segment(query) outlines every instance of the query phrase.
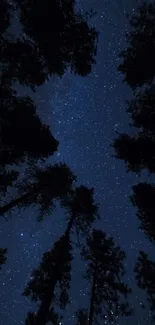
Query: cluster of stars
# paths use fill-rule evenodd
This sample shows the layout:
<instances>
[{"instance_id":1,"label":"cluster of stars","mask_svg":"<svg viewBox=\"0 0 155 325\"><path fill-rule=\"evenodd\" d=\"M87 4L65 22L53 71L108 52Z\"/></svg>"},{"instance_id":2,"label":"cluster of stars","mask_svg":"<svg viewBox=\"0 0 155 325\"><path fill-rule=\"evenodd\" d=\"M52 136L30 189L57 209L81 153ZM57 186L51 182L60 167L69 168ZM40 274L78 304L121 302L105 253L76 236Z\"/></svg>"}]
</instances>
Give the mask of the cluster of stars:
<instances>
[{"instance_id":1,"label":"cluster of stars","mask_svg":"<svg viewBox=\"0 0 155 325\"><path fill-rule=\"evenodd\" d=\"M101 219L96 226L113 236L115 240L127 253L127 260L126 265L127 271L126 280L134 284L133 268L137 252L145 246L150 248L144 237L138 230L135 213L128 199L132 184L135 183L135 176L126 174L123 163L113 157L114 152L110 146L114 138L116 130L125 130L128 116L125 110L125 101L129 92L124 86L117 70L119 62L118 54L125 47L125 35L128 27L125 15L127 10L134 11L133 5L135 1L119 1L108 0L106 6L102 0L94 1L81 1L77 3L81 7L93 7L97 13L94 23L96 27L100 32L97 59L91 75L83 78L66 73L62 79L54 78L46 86L39 89L34 97L38 106L39 113L44 122L49 124L55 137L60 141L59 148L54 160L66 162L78 177L79 182L91 187L95 186L95 198L100 204L100 211ZM1 304L2 316L2 324L13 325L23 325L27 313L31 307L31 301L22 296L24 288L31 276L32 270L38 266L44 252L48 250L64 231L67 223L62 211L58 210L55 214L48 217L40 224L36 226L36 211L31 209L27 211L21 212L22 218L19 223L20 214L17 210L12 216L12 220L2 225L1 230L1 243L4 247L8 247L8 260L1 272L0 292L2 292ZM89 288L82 279L82 275L85 268L78 257L74 263L72 274L73 280L70 296L71 303L68 307L63 321L58 325L76 325L75 313L79 306L87 307L89 303ZM150 321L150 313L146 312L145 317L141 316L141 308L142 302L137 302L141 294L135 285L135 294L132 299L137 308L135 318L126 321L126 325L133 321L136 325L148 325ZM119 325L124 325L123 320L119 319ZM108 324L106 315L104 323Z\"/></svg>"}]
</instances>

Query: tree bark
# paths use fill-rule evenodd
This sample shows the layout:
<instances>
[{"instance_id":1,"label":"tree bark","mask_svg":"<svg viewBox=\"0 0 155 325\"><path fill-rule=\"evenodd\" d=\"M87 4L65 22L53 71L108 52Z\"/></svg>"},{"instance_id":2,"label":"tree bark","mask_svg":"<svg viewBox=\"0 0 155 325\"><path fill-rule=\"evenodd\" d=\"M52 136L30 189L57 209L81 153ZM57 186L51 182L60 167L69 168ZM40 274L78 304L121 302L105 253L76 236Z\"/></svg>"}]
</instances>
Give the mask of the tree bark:
<instances>
[{"instance_id":1,"label":"tree bark","mask_svg":"<svg viewBox=\"0 0 155 325\"><path fill-rule=\"evenodd\" d=\"M53 271L53 276L50 281L48 290L45 295L44 299L42 301L36 316L35 323L35 325L46 325L46 324L48 321L48 317L50 309L51 304L53 299L54 293L55 288L59 277L61 274L62 266L63 266L61 262L62 260L62 255L63 257L65 246L63 250L62 248L60 252L59 251L58 261ZM73 225L74 221L74 214L70 219L64 236L66 239L67 240Z\"/></svg>"},{"instance_id":2,"label":"tree bark","mask_svg":"<svg viewBox=\"0 0 155 325\"><path fill-rule=\"evenodd\" d=\"M2 215L10 210L14 207L18 205L18 204L23 202L25 199L29 198L32 193L31 192L27 192L29 193L26 193L19 197L13 200L2 207L0 207L0 215Z\"/></svg>"}]
</instances>

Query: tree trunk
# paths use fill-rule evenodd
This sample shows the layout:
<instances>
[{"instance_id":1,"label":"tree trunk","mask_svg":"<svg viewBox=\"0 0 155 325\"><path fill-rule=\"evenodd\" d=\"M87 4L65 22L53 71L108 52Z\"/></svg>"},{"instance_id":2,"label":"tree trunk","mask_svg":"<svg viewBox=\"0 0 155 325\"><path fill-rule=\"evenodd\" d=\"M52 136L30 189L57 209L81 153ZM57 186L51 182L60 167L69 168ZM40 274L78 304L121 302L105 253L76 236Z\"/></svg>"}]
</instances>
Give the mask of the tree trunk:
<instances>
[{"instance_id":1,"label":"tree trunk","mask_svg":"<svg viewBox=\"0 0 155 325\"><path fill-rule=\"evenodd\" d=\"M46 324L48 321L48 317L50 309L51 304L53 299L54 293L55 288L59 277L61 275L62 265L61 260L62 262L62 256L64 253L65 246L59 253L57 265L56 263L55 268L53 271L53 276L50 281L48 290L45 295L44 299L42 301L36 316L35 323L35 325L46 325ZM64 235L64 238L68 239L68 237L70 234L70 232L74 222L74 214L70 219L68 223L68 225Z\"/></svg>"},{"instance_id":2,"label":"tree trunk","mask_svg":"<svg viewBox=\"0 0 155 325\"><path fill-rule=\"evenodd\" d=\"M70 232L72 228L74 221L75 218L73 214L68 223L68 224L67 228L65 232L65 237L68 237L70 234Z\"/></svg>"},{"instance_id":3,"label":"tree trunk","mask_svg":"<svg viewBox=\"0 0 155 325\"><path fill-rule=\"evenodd\" d=\"M53 297L55 286L57 281L56 278L53 277L51 283L49 284L49 288L50 287L46 293L46 294L43 300L42 301L36 316L35 321L35 325L46 325L46 324L48 321L48 316L50 308L50 307ZM57 268L56 267L54 274L55 276L56 274Z\"/></svg>"},{"instance_id":4,"label":"tree trunk","mask_svg":"<svg viewBox=\"0 0 155 325\"><path fill-rule=\"evenodd\" d=\"M94 307L95 290L97 275L97 263L96 263L94 272L93 279L91 294L90 307L89 312L88 325L92 325L93 323Z\"/></svg>"},{"instance_id":5,"label":"tree trunk","mask_svg":"<svg viewBox=\"0 0 155 325\"><path fill-rule=\"evenodd\" d=\"M2 207L0 207L0 215L2 215L10 210L14 207L18 205L18 204L23 202L25 199L29 198L32 193L31 192L27 192L29 193L26 193L19 197L13 200Z\"/></svg>"}]
</instances>

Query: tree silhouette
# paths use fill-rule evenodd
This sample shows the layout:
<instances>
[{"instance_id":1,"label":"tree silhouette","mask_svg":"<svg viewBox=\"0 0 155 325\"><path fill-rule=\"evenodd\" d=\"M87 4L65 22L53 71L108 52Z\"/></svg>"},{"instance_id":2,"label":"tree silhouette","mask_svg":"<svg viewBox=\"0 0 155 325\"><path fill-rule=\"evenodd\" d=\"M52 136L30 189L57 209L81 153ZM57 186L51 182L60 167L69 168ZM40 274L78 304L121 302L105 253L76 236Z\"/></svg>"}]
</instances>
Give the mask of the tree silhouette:
<instances>
[{"instance_id":1,"label":"tree silhouette","mask_svg":"<svg viewBox=\"0 0 155 325\"><path fill-rule=\"evenodd\" d=\"M12 187L17 178L19 173L17 171L13 170L7 170L7 168L0 167L0 192L1 196L5 196L5 195L7 192L9 186Z\"/></svg>"},{"instance_id":2,"label":"tree silhouette","mask_svg":"<svg viewBox=\"0 0 155 325\"><path fill-rule=\"evenodd\" d=\"M155 243L155 221L154 217L155 213L155 207L154 203L155 195L155 185L147 183L140 183L134 186L133 187L133 194L130 198L131 201L134 206L138 209L137 214L137 216L141 222L140 227L140 228L151 242Z\"/></svg>"},{"instance_id":3,"label":"tree silhouette","mask_svg":"<svg viewBox=\"0 0 155 325\"><path fill-rule=\"evenodd\" d=\"M2 265L5 264L7 257L6 258L7 251L6 247L4 250L4 248L0 248L0 271L2 269Z\"/></svg>"},{"instance_id":4,"label":"tree silhouette","mask_svg":"<svg viewBox=\"0 0 155 325\"><path fill-rule=\"evenodd\" d=\"M69 301L68 298L68 291L71 278L70 272L71 268L71 260L72 262L71 249L72 247L70 238L71 230L76 228L77 232L80 233L87 234L92 224L98 216L98 206L94 202L93 194L93 190L82 186L75 188L74 195L70 196L68 200L62 200L61 205L66 209L66 213L69 218L67 228L64 235L55 243L53 249L49 252L44 254L39 269L35 270L32 274L32 280L28 284L25 290L24 295L28 296L29 294L34 300L40 299L41 303L38 312L35 316L35 325L45 325L48 320L49 312L55 296L56 287L59 283L60 290L62 290L58 300L56 298L57 304L59 300L59 307L64 308Z\"/></svg>"},{"instance_id":5,"label":"tree silhouette","mask_svg":"<svg viewBox=\"0 0 155 325\"><path fill-rule=\"evenodd\" d=\"M146 169L150 174L155 172L155 86L154 82L155 72L155 64L154 60L155 50L155 2L147 3L146 1L140 5L130 19L130 24L131 30L127 35L128 46L120 55L123 61L118 68L125 76L124 80L130 87L133 90L134 98L127 102L127 111L130 116L132 121L129 125L136 131L136 135L129 135L126 133L119 133L112 146L115 150L116 158L123 160L126 164L127 170L140 174L142 170ZM140 221L140 228L151 242L155 244L154 217L154 208L155 188L153 184L139 182L141 183L133 186L133 194L130 198L131 202L137 209L137 215ZM152 312L155 311L155 276L154 278L155 265L153 261L149 260L147 254L141 251L136 264L135 271L137 283L139 287L145 289Z\"/></svg>"},{"instance_id":6,"label":"tree silhouette","mask_svg":"<svg viewBox=\"0 0 155 325\"><path fill-rule=\"evenodd\" d=\"M68 291L70 287L71 275L71 263L72 259L70 239L68 235L63 235L54 245L53 249L48 252L43 254L42 261L38 269L35 269L32 274L32 279L29 283L25 289L24 294L26 296L31 296L31 299L35 301L40 301L41 303L38 313L34 315L35 324L45 324L51 319L51 313L50 306L52 302L52 307L56 304L59 308L64 309L69 302L69 298Z\"/></svg>"},{"instance_id":7,"label":"tree silhouette","mask_svg":"<svg viewBox=\"0 0 155 325\"><path fill-rule=\"evenodd\" d=\"M79 325L87 325L89 324L88 317L88 310L86 308L82 308L78 310L77 309L76 316L76 322L77 320L76 324Z\"/></svg>"},{"instance_id":8,"label":"tree silhouette","mask_svg":"<svg viewBox=\"0 0 155 325\"><path fill-rule=\"evenodd\" d=\"M0 216L10 211L14 207L18 206L20 208L29 206L34 205L38 205L40 211L39 215L38 220L42 219L44 214L51 214L55 206L55 200L60 200L65 199L69 195L73 194L73 185L76 180L75 176L70 169L65 163L56 163L52 165L47 165L42 167L35 165L29 169L23 179L16 183L17 190L20 195L11 201L0 208Z\"/></svg>"},{"instance_id":9,"label":"tree silhouette","mask_svg":"<svg viewBox=\"0 0 155 325\"><path fill-rule=\"evenodd\" d=\"M41 122L40 118L36 115L36 108L32 100L28 97L17 97L16 92L11 90L9 87L5 88L0 88L0 99L1 103L0 118L0 143L1 147L0 154L0 164L3 166L21 162L25 160L26 156L32 159L46 158L53 154L57 149L58 145L58 141L53 137L49 128Z\"/></svg>"},{"instance_id":10,"label":"tree silhouette","mask_svg":"<svg viewBox=\"0 0 155 325\"><path fill-rule=\"evenodd\" d=\"M19 37L15 37L12 32L11 27L12 27L11 22L12 24L11 18L14 17L15 12L17 9L14 1L10 2L6 0L2 0L0 3L0 16L1 20L0 27L0 44L1 48L0 59L1 70L0 77L0 84L2 88L9 84L11 87L13 82L17 82L32 87L32 89L35 89L34 85L40 85L44 83L46 74L43 63L39 55L37 50L32 42L24 37L24 35Z\"/></svg>"},{"instance_id":11,"label":"tree silhouette","mask_svg":"<svg viewBox=\"0 0 155 325\"><path fill-rule=\"evenodd\" d=\"M21 0L23 1L14 0L20 13L20 20L22 24L24 36L33 44L34 44L45 72L45 79L54 74L62 76L68 67L71 71L82 76L85 76L91 72L92 64L95 63L95 59L97 48L97 42L98 34L95 28L89 26L86 19L91 18L93 12L88 13L86 15L76 11L74 0L60 1L53 0L51 1L47 0L44 2L40 1L36 2L28 0Z\"/></svg>"},{"instance_id":12,"label":"tree silhouette","mask_svg":"<svg viewBox=\"0 0 155 325\"><path fill-rule=\"evenodd\" d=\"M34 272L35 281L32 298L41 301L39 310L37 314L30 312L27 317L26 324L32 324L37 322L42 325L46 323L46 317L57 325L60 317L50 305L55 300L63 309L68 302L68 292L70 277L71 256L70 233L73 226L78 233L86 233L97 216L97 208L93 200L93 189L88 190L84 185L75 189L74 182L76 178L66 164L55 164L45 167L31 166L39 159L45 160L57 150L58 142L53 136L48 126L43 124L36 112L36 106L29 96L19 96L13 87L15 83L30 87L34 90L41 85L53 75L61 76L68 70L81 76L85 76L90 73L96 56L98 34L95 28L89 26L87 20L91 18L92 12L84 14L76 11L74 1L49 1L36 3L24 0L20 2L17 0L9 1L1 0L0 5L0 65L1 69L0 74L0 166L0 192L5 195L9 186L15 185L18 193L16 198L0 208L0 215L4 214L16 206L25 207L32 205L39 205L40 212L39 221L45 213L51 213L55 205L55 201L59 199L62 207L66 209L66 213L71 216L68 222L68 226L65 234L54 247L54 254L58 255L51 272L48 267L54 257L49 254L44 255L43 262L38 272L40 277L44 274L45 278L41 278L42 284ZM19 12L22 31L17 38L11 31L11 21L14 9ZM26 159L30 162L30 169L28 175L21 180L17 181L19 173L14 170L14 165L25 162ZM56 285L59 281L60 293L56 293ZM2 251L2 261L4 261L4 255Z\"/></svg>"},{"instance_id":13,"label":"tree silhouette","mask_svg":"<svg viewBox=\"0 0 155 325\"><path fill-rule=\"evenodd\" d=\"M119 315L124 315L128 316L131 315L131 309L127 300L128 295L131 291L123 281L123 277L125 273L124 265L123 265L125 258L125 253L118 247L114 243L113 238L107 237L105 233L100 230L93 230L91 234L87 239L87 247L83 247L82 255L83 259L88 263L86 272L84 278L89 282L90 286L90 305L89 309L86 313L85 309L79 310L77 313L78 320L78 324L83 324L88 325L99 324L103 319L106 321L112 322L116 321ZM87 322L86 319L86 315L87 314Z\"/></svg>"},{"instance_id":14,"label":"tree silhouette","mask_svg":"<svg viewBox=\"0 0 155 325\"><path fill-rule=\"evenodd\" d=\"M58 142L53 136L48 126L43 124L37 114L35 104L29 96L22 97L18 96L16 91L12 89L12 84L15 80L13 74L11 74L10 66L17 67L17 59L13 60L13 53L11 49L15 41L13 37L8 30L10 27L11 21L15 8L13 2L2 0L0 3L0 45L1 49L0 54L0 65L1 69L0 76L0 149L0 189L1 195L6 195L9 186L13 186L14 181L17 179L19 173L14 168L13 164L18 164L25 161L26 159L31 160L35 160L48 158L51 155L57 150ZM21 54L16 47L15 53L20 57ZM26 55L25 50L23 50L23 55ZM27 67L23 67L26 72Z\"/></svg>"},{"instance_id":15,"label":"tree silhouette","mask_svg":"<svg viewBox=\"0 0 155 325\"><path fill-rule=\"evenodd\" d=\"M70 224L71 228L73 225L76 229L78 235L79 234L88 235L94 221L98 218L99 218L98 209L98 205L95 203L94 198L94 188L90 188L90 189L82 185L78 187L75 187L73 195L72 194L65 197L62 197L61 203L61 207L65 209L66 213L69 217L69 221L68 226L68 228Z\"/></svg>"},{"instance_id":16,"label":"tree silhouette","mask_svg":"<svg viewBox=\"0 0 155 325\"><path fill-rule=\"evenodd\" d=\"M43 4L40 0L36 7L34 2L21 1L23 2L2 0L0 3L0 65L1 69L0 76L0 103L1 107L0 118L0 175L5 181L1 187L6 194L8 186L13 185L13 181L17 179L18 173L13 170L8 172L8 166L24 162L26 158L33 159L47 158L57 150L58 142L53 136L48 126L43 124L36 113L36 106L29 96L19 97L13 88L14 82L31 87L34 91L36 86L42 85L51 75L56 74L62 76L68 67L74 72L83 76L87 75L91 70L92 65L95 61L98 34L95 29L88 25L87 20L93 16L93 12L82 14L76 12L74 1L69 1L64 3L56 1L49 1ZM14 17L15 11L19 11L21 23L23 23L21 34L17 37L12 33L11 28L12 18ZM40 30L40 24L41 20L43 24ZM37 15L34 14L37 9Z\"/></svg>"},{"instance_id":17,"label":"tree silhouette","mask_svg":"<svg viewBox=\"0 0 155 325\"><path fill-rule=\"evenodd\" d=\"M36 112L36 107L33 101L27 96L23 97L17 96L17 92L12 87L12 83L15 81L13 75L9 75L10 69L7 67L10 65L17 66L17 61L12 62L13 59L11 54L8 49L11 45L12 39L11 35L6 33L7 28L10 27L10 21L14 7L8 2L4 0L0 2L0 16L1 20L0 25L0 44L1 48L0 59L0 65L1 69L0 76L0 150L0 174L3 174L4 169L4 179L9 176L6 165L16 164L25 160L25 158L33 159L46 158L53 154L57 150L58 142L53 136L48 126L44 125L41 121ZM10 180L8 179L9 182L13 181L10 174ZM13 178L15 178L15 173L12 172ZM21 55L20 51L17 51L18 55ZM9 78L6 77L8 73ZM25 71L27 69L25 65Z\"/></svg>"},{"instance_id":18,"label":"tree silhouette","mask_svg":"<svg viewBox=\"0 0 155 325\"><path fill-rule=\"evenodd\" d=\"M95 60L97 44L97 33L94 28L88 26L87 19L91 18L92 12L86 16L76 12L73 1L67 2L61 6L61 2L54 1L47 3L38 3L36 7L34 3L2 0L0 4L0 44L1 48L0 59L1 72L0 75L0 102L1 106L0 119L0 176L3 180L1 187L6 194L8 186L12 185L14 180L18 178L18 173L13 170L8 172L8 166L24 162L26 158L33 159L47 158L57 150L58 142L53 136L48 126L43 124L37 114L35 104L29 96L21 97L17 96L17 92L12 87L15 82L24 85L29 86L33 89L42 84L53 74L63 75L68 66L78 74L85 75L91 71L91 67ZM11 31L11 19L17 9L19 11L23 30L19 37L15 37ZM41 20L45 25L38 29ZM35 9L38 13L33 21ZM32 35L28 35L31 29ZM52 30L52 24L55 24ZM50 28L48 30L48 23Z\"/></svg>"},{"instance_id":19,"label":"tree silhouette","mask_svg":"<svg viewBox=\"0 0 155 325\"><path fill-rule=\"evenodd\" d=\"M155 321L155 277L154 278L155 270L155 262L152 261L148 259L148 255L142 251L141 250L135 267L135 272L137 283L137 284L140 288L145 290L147 294L147 298L151 312L152 312L152 320Z\"/></svg>"},{"instance_id":20,"label":"tree silhouette","mask_svg":"<svg viewBox=\"0 0 155 325\"><path fill-rule=\"evenodd\" d=\"M128 107L127 111L130 116L132 120L132 122L130 125L143 131L142 132L142 133L147 135L154 136L155 134L154 124L155 122L155 85L153 84L143 90L141 89L135 96L133 100L127 101Z\"/></svg>"},{"instance_id":21,"label":"tree silhouette","mask_svg":"<svg viewBox=\"0 0 155 325\"><path fill-rule=\"evenodd\" d=\"M41 56L38 52L38 50L34 43L27 39L23 36L15 40L11 38L9 41L5 39L3 42L2 60L4 61L2 68L2 72L1 81L2 84L11 84L15 82L22 85L29 86L34 91L36 90L36 86L41 86L46 81L47 77L47 73L45 65L43 60Z\"/></svg>"},{"instance_id":22,"label":"tree silhouette","mask_svg":"<svg viewBox=\"0 0 155 325\"><path fill-rule=\"evenodd\" d=\"M65 2L53 0L53 1L46 0L44 3L40 2L23 1L13 0L12 5L6 0L3 0L0 5L1 12L6 18L2 17L0 28L0 42L1 47L0 62L2 63L1 76L1 82L11 84L15 82L28 86L35 90L35 87L41 85L53 75L62 76L68 68L77 75L85 76L91 72L92 65L95 61L97 49L97 44L98 34L95 28L89 26L87 21L93 16L92 12L83 14L79 12L75 9L75 4L74 0L66 1ZM19 12L22 30L21 35L15 38L9 31L6 38L3 34L8 28L10 23L10 19L13 9Z\"/></svg>"},{"instance_id":23,"label":"tree silhouette","mask_svg":"<svg viewBox=\"0 0 155 325\"><path fill-rule=\"evenodd\" d=\"M54 308L51 308L49 313L48 318L49 322L52 322L53 325L59 325L61 321L63 318L63 317L59 315L59 314L55 312ZM32 312L29 312L27 317L25 321L25 325L35 325L36 317L36 313Z\"/></svg>"},{"instance_id":24,"label":"tree silhouette","mask_svg":"<svg viewBox=\"0 0 155 325\"><path fill-rule=\"evenodd\" d=\"M125 133L123 134L119 134L119 135L115 140L112 146L114 148L116 153L115 157L119 159L124 161L127 168L127 171L131 171L136 173L139 174L143 170L141 169L146 169L151 173L155 173L155 141L152 137L148 135L144 135L143 133L138 133L136 137L132 137Z\"/></svg>"},{"instance_id":25,"label":"tree silhouette","mask_svg":"<svg viewBox=\"0 0 155 325\"><path fill-rule=\"evenodd\" d=\"M136 136L131 136L125 133L119 133L112 146L115 150L116 154L115 157L119 159L124 160L128 171L139 173L143 169L147 169L151 173L155 173L155 130L154 126L155 118L155 88L153 84L149 89L142 90L137 94L133 100L127 101L128 107L127 111L130 115L132 120L131 126L136 128L140 132L137 132Z\"/></svg>"},{"instance_id":26,"label":"tree silhouette","mask_svg":"<svg viewBox=\"0 0 155 325\"><path fill-rule=\"evenodd\" d=\"M155 19L154 21L155 13L155 4L153 0L149 3L145 1L138 7L134 14L129 18L130 27L131 31L126 34L128 43L128 47L120 53L120 56L124 61L119 65L118 70L123 73L125 77L124 81L134 90L138 87L143 85L152 81L155 75L155 64L154 60L155 54L155 44L154 40L155 36Z\"/></svg>"},{"instance_id":27,"label":"tree silhouette","mask_svg":"<svg viewBox=\"0 0 155 325\"><path fill-rule=\"evenodd\" d=\"M140 228L144 233L149 240L155 245L155 224L154 217L155 209L154 205L155 191L155 187L153 184L145 183L139 183L137 186L133 186L133 190L134 194L130 198L134 206L138 208L137 215L141 222ZM152 313L152 320L155 321L155 278L154 273L155 275L155 262L150 260L145 252L141 251L136 263L135 270L134 268L137 284L140 288L145 290L147 297L149 307Z\"/></svg>"},{"instance_id":28,"label":"tree silhouette","mask_svg":"<svg viewBox=\"0 0 155 325\"><path fill-rule=\"evenodd\" d=\"M4 33L10 25L10 20L12 16L13 12L13 9L15 9L11 3L9 1L5 0L1 0L0 5L0 33ZM1 37L0 40L1 42Z\"/></svg>"},{"instance_id":29,"label":"tree silhouette","mask_svg":"<svg viewBox=\"0 0 155 325\"><path fill-rule=\"evenodd\" d=\"M0 44L1 48L0 57L0 64L1 68L0 79L0 86L4 92L5 86L12 86L13 82L17 82L30 87L35 90L34 84L39 85L44 83L46 74L43 63L40 56L39 57L38 52L33 43L31 42L23 36L15 37L10 30L12 26L11 23L11 19L14 15L17 8L16 7L14 1L10 2L6 0L2 0L0 3L0 21L1 19L0 28Z\"/></svg>"},{"instance_id":30,"label":"tree silhouette","mask_svg":"<svg viewBox=\"0 0 155 325\"><path fill-rule=\"evenodd\" d=\"M155 3L145 3L140 6L135 14L130 18L131 30L127 37L128 43L128 48L120 54L125 61L119 66L119 70L125 74L125 80L131 88L133 87L134 89L147 83L148 86L136 93L133 100L127 101L128 107L127 111L131 117L133 123L129 124L139 130L134 137L124 133L122 134L118 133L118 137L114 142L113 146L116 153L116 157L125 161L128 171L132 171L138 173L143 169L147 169L151 173L155 173L155 130L154 126L155 116L155 86L151 83L155 75L154 54L155 48L154 44L155 34L155 25L154 21L155 15Z\"/></svg>"}]
</instances>

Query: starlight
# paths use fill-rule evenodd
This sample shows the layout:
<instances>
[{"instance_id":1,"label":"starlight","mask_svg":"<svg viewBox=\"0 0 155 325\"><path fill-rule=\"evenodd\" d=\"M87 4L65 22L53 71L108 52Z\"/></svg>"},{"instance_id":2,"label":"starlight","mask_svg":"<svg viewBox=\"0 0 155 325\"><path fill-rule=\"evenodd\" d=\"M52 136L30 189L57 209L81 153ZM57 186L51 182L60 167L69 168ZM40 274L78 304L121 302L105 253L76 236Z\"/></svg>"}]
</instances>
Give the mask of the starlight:
<instances>
[{"instance_id":1,"label":"starlight","mask_svg":"<svg viewBox=\"0 0 155 325\"><path fill-rule=\"evenodd\" d=\"M97 225L100 229L104 229L118 241L128 253L127 267L129 275L133 274L132 269L136 256L137 250L143 249L142 235L137 229L137 221L135 214L129 202L129 190L133 183L133 176L125 175L124 166L114 159L112 150L110 146L112 142L115 129L125 128L127 116L124 108L128 91L123 84L117 69L119 51L122 51L125 45L125 35L126 29L125 18L126 8L133 8L133 1L125 0L107 0L107 7L102 0L78 0L80 7L84 6L88 10L91 6L97 13L94 22L97 29L100 33L99 37L98 54L94 71L89 77L83 78L66 73L62 79L54 77L47 85L39 88L38 92L40 97L39 108L40 115L51 128L55 137L60 140L59 151L54 159L66 161L74 171L80 183L89 184L95 188L96 198L100 205L101 222ZM9 283L10 273L1 271L0 291L2 294L1 303L5 302L6 308L2 309L1 324L13 325L24 324L25 315L30 308L30 302L22 296L24 285L31 275L31 271L39 264L43 253L52 247L54 242L67 226L63 212L59 209L40 224L34 222L37 212L32 207L28 212L23 210L20 216L15 212L10 221L1 225L1 247L8 247L8 266L11 271L12 278L11 289ZM64 324L72 325L75 311L80 305L86 306L88 302L85 288L80 289L81 279L78 274L81 267L81 261L75 261L76 274L73 278L71 293L71 303L68 308L70 317L66 316ZM140 325L148 325L147 320L141 318ZM145 242L145 251L150 249L149 243ZM31 230L32 235L26 239L26 233ZM119 321L119 325L124 325L124 319ZM104 324L108 324L106 315ZM140 313L137 306L136 314ZM132 244L132 254L130 249ZM133 304L135 298L133 295ZM131 322L136 323L133 319ZM117 181L119 176L119 184Z\"/></svg>"}]
</instances>

